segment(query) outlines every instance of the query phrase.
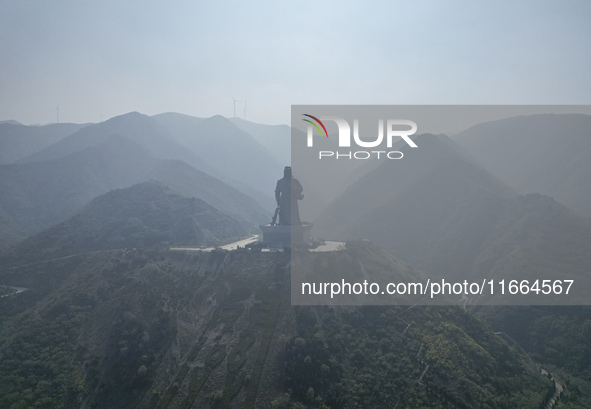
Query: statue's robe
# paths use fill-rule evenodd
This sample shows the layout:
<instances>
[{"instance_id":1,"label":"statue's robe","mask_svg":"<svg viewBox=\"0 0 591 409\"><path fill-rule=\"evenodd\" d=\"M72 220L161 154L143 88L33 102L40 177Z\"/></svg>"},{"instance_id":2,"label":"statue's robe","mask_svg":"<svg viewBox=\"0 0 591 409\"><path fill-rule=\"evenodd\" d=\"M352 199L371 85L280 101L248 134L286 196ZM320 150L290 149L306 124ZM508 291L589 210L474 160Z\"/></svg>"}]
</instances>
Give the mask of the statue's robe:
<instances>
[{"instance_id":1,"label":"statue's robe","mask_svg":"<svg viewBox=\"0 0 591 409\"><path fill-rule=\"evenodd\" d=\"M303 189L299 181L295 177L285 178L278 180L275 192L275 196L279 207L279 225L300 225L301 223L299 212L298 201L303 198Z\"/></svg>"}]
</instances>

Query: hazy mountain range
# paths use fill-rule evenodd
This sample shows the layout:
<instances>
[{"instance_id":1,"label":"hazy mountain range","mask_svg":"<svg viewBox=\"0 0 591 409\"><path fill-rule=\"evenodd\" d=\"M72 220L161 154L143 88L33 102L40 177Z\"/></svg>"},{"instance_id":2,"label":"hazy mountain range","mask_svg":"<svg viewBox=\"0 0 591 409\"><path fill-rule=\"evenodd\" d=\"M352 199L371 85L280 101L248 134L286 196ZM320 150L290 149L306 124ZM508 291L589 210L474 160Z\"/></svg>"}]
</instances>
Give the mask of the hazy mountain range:
<instances>
[{"instance_id":1,"label":"hazy mountain range","mask_svg":"<svg viewBox=\"0 0 591 409\"><path fill-rule=\"evenodd\" d=\"M270 210L273 206L273 193L275 182L282 177L282 170L288 163L280 163L281 157L275 155L253 136L239 128L231 121L221 116L203 119L171 113L158 115L154 117L169 133L179 143L191 152L205 157L211 169L216 169L211 174L234 185L240 189L256 197ZM289 135L269 126L261 125L252 130L259 133L261 129L266 137L268 133L277 140L283 139L285 143L289 143Z\"/></svg>"},{"instance_id":2,"label":"hazy mountain range","mask_svg":"<svg viewBox=\"0 0 591 409\"><path fill-rule=\"evenodd\" d=\"M273 206L271 201L276 180L282 176L282 167L270 151L227 119L219 117L203 120L178 114L163 114L153 118L137 113L131 113L97 124L81 125L57 124L40 127L29 127L21 125L1 124L0 144L6 146L5 164L0 166L0 223L6 226L0 234L0 245L4 248L27 235L40 231L64 219L94 198L112 189L128 187L134 184L153 179L167 184L182 194L202 199L242 223L248 231L256 231L258 224L268 222ZM254 167L249 164L252 160L262 165ZM266 129L266 125L258 125L258 129ZM225 182L212 175L224 177ZM28 149L16 149L22 145Z\"/></svg>"},{"instance_id":3,"label":"hazy mountain range","mask_svg":"<svg viewBox=\"0 0 591 409\"><path fill-rule=\"evenodd\" d=\"M586 217L591 217L591 164L588 158L591 153L591 116L580 114L565 114L557 115L548 114L516 117L480 124L462 132L453 138L472 155L487 170L520 193L539 193L550 196Z\"/></svg>"},{"instance_id":4,"label":"hazy mountain range","mask_svg":"<svg viewBox=\"0 0 591 409\"><path fill-rule=\"evenodd\" d=\"M50 257L62 257L79 253L118 248L131 248L156 246L164 243L188 246L216 245L232 239L238 239L247 235L247 230L238 222L200 199L184 197L159 182L149 181L128 188L112 190L94 199L87 205L71 217L21 242L3 254L5 264L9 259L35 261Z\"/></svg>"},{"instance_id":5,"label":"hazy mountain range","mask_svg":"<svg viewBox=\"0 0 591 409\"><path fill-rule=\"evenodd\" d=\"M147 116L133 112L98 124L59 124L31 127L9 122L0 124L0 388L0 407L103 408L283 408L328 407L531 408L544 407L559 387L565 387L557 407L586 408L591 404L591 375L588 369L591 316L588 308L344 307L291 307L290 302L290 254L249 251L180 252L168 247L214 245L257 232L259 224L270 222L274 188L288 157L289 128L220 117L197 118L175 113ZM297 171L305 190L314 199L301 205L313 207L315 234L328 239L371 239L350 242L343 252L310 254L309 265L373 266L395 277L492 277L502 273L526 278L561 273L588 285L591 262L591 226L586 185L589 116L547 115L506 119L478 125L453 138L427 134L415 137L419 150L400 146L405 159L352 168L342 175L325 163ZM552 374L542 376L540 365Z\"/></svg>"},{"instance_id":6,"label":"hazy mountain range","mask_svg":"<svg viewBox=\"0 0 591 409\"><path fill-rule=\"evenodd\" d=\"M320 235L344 239L369 238L401 259L414 266L444 277L494 277L501 271L509 276L528 278L541 278L558 273L575 276L582 283L590 283L586 267L591 266L591 222L550 198L539 194L520 195L481 167L450 139L443 135L422 135L415 138L421 149L401 148L405 155L404 160L384 162L352 184L317 217L315 223Z\"/></svg>"},{"instance_id":7,"label":"hazy mountain range","mask_svg":"<svg viewBox=\"0 0 591 409\"><path fill-rule=\"evenodd\" d=\"M63 138L85 127L85 124L73 124L67 123L44 125L46 126L26 126L14 121L5 121L0 123L0 164L13 163L21 159L37 152L49 146Z\"/></svg>"}]
</instances>

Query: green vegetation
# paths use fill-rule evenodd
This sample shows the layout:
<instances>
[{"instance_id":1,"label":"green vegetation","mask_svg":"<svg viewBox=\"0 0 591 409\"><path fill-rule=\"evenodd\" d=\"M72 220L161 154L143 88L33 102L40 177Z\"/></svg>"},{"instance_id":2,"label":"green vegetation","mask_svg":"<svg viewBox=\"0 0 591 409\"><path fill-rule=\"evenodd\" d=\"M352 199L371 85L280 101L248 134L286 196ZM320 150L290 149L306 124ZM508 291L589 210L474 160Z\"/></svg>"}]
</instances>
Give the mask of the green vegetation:
<instances>
[{"instance_id":1,"label":"green vegetation","mask_svg":"<svg viewBox=\"0 0 591 409\"><path fill-rule=\"evenodd\" d=\"M213 372L225 372L225 382L213 393L214 406L221 408L235 407L236 403L231 402L243 391L243 396L240 407L253 409L260 379L267 357L269 347L281 309L281 295L274 291L260 287L260 283L244 279L250 276L233 276L232 289L226 293L219 306L215 309L198 340L189 351L183 368L193 367L186 381L187 371L183 370L179 372L161 400L157 404L156 408L177 407L170 404L179 392L181 385L186 382L186 393L178 405L181 408L190 408L206 395L203 390L208 383ZM284 260L285 256L277 256Z\"/></svg>"},{"instance_id":2,"label":"green vegetation","mask_svg":"<svg viewBox=\"0 0 591 409\"><path fill-rule=\"evenodd\" d=\"M578 408L584 408L591 407L591 310L588 306L556 307L532 306L516 306L512 307L481 307L475 309L475 313L490 324L494 329L510 335L512 341L524 349L533 360L537 362L544 368L554 374L566 388L557 407Z\"/></svg>"},{"instance_id":3,"label":"green vegetation","mask_svg":"<svg viewBox=\"0 0 591 409\"><path fill-rule=\"evenodd\" d=\"M214 251L210 253L141 249L96 252L1 270L2 279L17 280L29 290L15 296L0 298L0 408L76 408L84 401L96 408L189 408L194 407L363 408L396 407L429 408L539 408L553 392L553 384L518 348L502 336L496 335L472 313L458 307L289 307L288 254ZM580 331L579 343L567 347L565 339L542 347L563 346L565 355L544 362L567 386L560 404L575 408L586 407L586 315L579 313L580 327L562 328L568 338ZM543 320L548 310L530 325L538 331L545 331L552 322ZM564 372L556 371L554 365L561 359L565 359ZM380 253L368 252L373 261L387 263L388 259L376 260ZM362 258L364 253L353 247L356 257Z\"/></svg>"},{"instance_id":4,"label":"green vegetation","mask_svg":"<svg viewBox=\"0 0 591 409\"><path fill-rule=\"evenodd\" d=\"M274 402L277 407L297 407L294 403L321 408L392 407L435 408L540 408L552 384L545 378L516 351L495 335L470 314L458 308L445 307L429 308L417 307L405 312L403 308L389 307L369 307L349 309L312 309L303 307L296 310L297 333L288 343L285 354L285 386L290 398L280 397Z\"/></svg>"},{"instance_id":5,"label":"green vegetation","mask_svg":"<svg viewBox=\"0 0 591 409\"><path fill-rule=\"evenodd\" d=\"M172 267L170 259L163 258L163 253L139 251L107 252L81 258L44 263L41 269L24 268L15 270L32 276L28 280L39 287L48 284L45 288L33 288L19 295L0 299L0 310L13 313L2 316L0 336L0 407L7 408L33 407L54 408L78 407L83 399L90 397L98 407L127 407L135 400L138 393L147 391L154 377L154 368L158 365L176 332L173 312L184 307L191 295L190 285L198 285L199 277L186 275L179 267Z\"/></svg>"},{"instance_id":6,"label":"green vegetation","mask_svg":"<svg viewBox=\"0 0 591 409\"><path fill-rule=\"evenodd\" d=\"M183 197L158 182L151 181L127 188L112 191L95 199L74 216L24 241L3 255L4 263L15 264L17 260L26 259L28 263L92 251L107 249L150 247L160 245L179 245L188 246L215 245L224 240L245 236L247 232L238 222L199 199Z\"/></svg>"},{"instance_id":7,"label":"green vegetation","mask_svg":"<svg viewBox=\"0 0 591 409\"><path fill-rule=\"evenodd\" d=\"M85 387L81 364L74 358L76 351L76 339L79 335L79 325L93 307L94 300L63 295L42 311L32 311L21 314L14 320L2 326L2 336L0 340L0 408L64 408L77 407L80 403L81 393Z\"/></svg>"}]
</instances>

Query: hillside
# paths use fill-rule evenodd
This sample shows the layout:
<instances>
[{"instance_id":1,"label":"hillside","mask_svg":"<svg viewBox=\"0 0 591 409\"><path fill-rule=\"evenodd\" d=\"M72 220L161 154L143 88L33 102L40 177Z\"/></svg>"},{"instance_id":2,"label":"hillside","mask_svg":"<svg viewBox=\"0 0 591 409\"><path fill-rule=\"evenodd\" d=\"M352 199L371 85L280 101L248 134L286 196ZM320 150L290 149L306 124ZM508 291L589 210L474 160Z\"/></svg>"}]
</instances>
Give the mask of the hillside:
<instances>
[{"instance_id":1,"label":"hillside","mask_svg":"<svg viewBox=\"0 0 591 409\"><path fill-rule=\"evenodd\" d=\"M13 121L0 122L0 164L14 163L25 157L33 154L64 138L87 126L87 124L74 124L68 123L52 124L41 126L26 126Z\"/></svg>"},{"instance_id":2,"label":"hillside","mask_svg":"<svg viewBox=\"0 0 591 409\"><path fill-rule=\"evenodd\" d=\"M391 251L393 255L419 268L446 273L465 269L485 245L487 230L491 228L503 202L518 195L459 153L450 139L442 135L422 135L416 139L420 148L415 150L402 148L405 158L397 161L386 161L356 181L331 203L314 222L321 236L348 239L367 238Z\"/></svg>"},{"instance_id":3,"label":"hillside","mask_svg":"<svg viewBox=\"0 0 591 409\"><path fill-rule=\"evenodd\" d=\"M0 208L0 251L21 240L25 238L25 234L15 221L5 212Z\"/></svg>"},{"instance_id":4,"label":"hillside","mask_svg":"<svg viewBox=\"0 0 591 409\"><path fill-rule=\"evenodd\" d=\"M0 360L0 406L9 407L18 401L27 406L40 401L45 407L66 408L84 405L99 408L165 408L220 407L245 408L330 407L334 408L381 407L392 402L407 407L454 408L539 408L552 390L550 382L514 348L461 308L352 307L289 307L288 254L241 251L179 252L152 249L104 251L7 270L4 265L0 277L13 285L28 286L29 290L15 297L0 298L0 353L7 359Z\"/></svg>"},{"instance_id":5,"label":"hillside","mask_svg":"<svg viewBox=\"0 0 591 409\"><path fill-rule=\"evenodd\" d=\"M583 409L587 407L582 402L591 401L591 373L590 369L591 359L591 312L588 306L568 306L552 307L536 306L490 307L477 308L471 311L484 320L496 331L501 332L510 338L512 344L524 349L531 358L546 368L550 368L558 374L567 387L560 404L556 408L571 408Z\"/></svg>"},{"instance_id":6,"label":"hillside","mask_svg":"<svg viewBox=\"0 0 591 409\"><path fill-rule=\"evenodd\" d=\"M40 162L8 165L0 165L0 208L28 235L36 233L66 218L96 197L113 189L123 188L152 179L163 182L184 196L199 198L243 224L249 230L258 230L258 224L267 221L269 216L254 200L232 187L182 162L174 160L160 160L153 157L138 144L125 137L114 135L96 146L74 152L62 158Z\"/></svg>"},{"instance_id":7,"label":"hillside","mask_svg":"<svg viewBox=\"0 0 591 409\"><path fill-rule=\"evenodd\" d=\"M80 151L98 146L115 135L121 135L135 142L154 158L180 160L229 184L247 194L254 197L270 211L273 207L274 202L272 198L276 180L280 178L284 163L280 163L274 154L252 136L235 125L231 121L220 116L204 119L173 113L162 114L150 117L134 111L97 124L84 125L64 124L55 124L42 127L27 127L20 125L0 124L0 146L5 148L3 152L5 159L0 156L0 163L12 163L18 160L22 163L30 163L56 160ZM50 136L44 136L42 145L37 136L33 147L31 134L37 128ZM2 132L3 128L20 130L27 135L13 135L16 131L8 132L4 139ZM267 138L266 126L260 125L256 130ZM285 141L289 157L289 137ZM257 163L261 165L253 167L251 163ZM64 134L66 128L71 131ZM60 134L55 129L62 130Z\"/></svg>"},{"instance_id":8,"label":"hillside","mask_svg":"<svg viewBox=\"0 0 591 409\"><path fill-rule=\"evenodd\" d=\"M128 188L111 191L94 199L72 217L42 232L23 241L0 256L1 259L25 259L29 262L103 249L147 247L158 245L181 245L188 246L215 245L233 238L240 238L247 234L245 229L236 221L199 199L180 196L167 187L157 182L149 181Z\"/></svg>"},{"instance_id":9,"label":"hillside","mask_svg":"<svg viewBox=\"0 0 591 409\"><path fill-rule=\"evenodd\" d=\"M275 156L264 146L248 133L242 130L229 120L219 115L206 119L196 118L184 115L168 113L159 115L154 117L176 140L190 151L198 155L207 152L206 156L215 170L213 174L245 192L257 192L251 194L259 197L261 202L271 210L275 201L272 199L276 181L282 177L283 168L286 164L279 163Z\"/></svg>"},{"instance_id":10,"label":"hillside","mask_svg":"<svg viewBox=\"0 0 591 409\"><path fill-rule=\"evenodd\" d=\"M287 164L291 163L291 128L286 125L271 125L256 123L236 117L229 119L242 130L250 134L260 143L272 152L275 158L278 162Z\"/></svg>"},{"instance_id":11,"label":"hillside","mask_svg":"<svg viewBox=\"0 0 591 409\"><path fill-rule=\"evenodd\" d=\"M452 279L576 279L578 289L591 289L591 280L586 272L591 264L591 223L573 213L552 199L538 194L519 196L464 156L460 150L454 149L453 142L442 136L423 135L418 139L421 148L405 153L405 159L394 162L385 162L355 182L314 221L322 235L342 239L370 239L407 263L437 276ZM581 290L579 302L586 303L586 294Z\"/></svg>"},{"instance_id":12,"label":"hillside","mask_svg":"<svg viewBox=\"0 0 591 409\"><path fill-rule=\"evenodd\" d=\"M26 163L37 162L59 159L78 151L97 146L115 135L125 136L139 145L153 156L160 159L177 159L186 161L192 165L197 166L203 161L176 143L156 121L150 117L136 112L133 112L118 116L97 124L90 125L38 152L22 160Z\"/></svg>"},{"instance_id":13,"label":"hillside","mask_svg":"<svg viewBox=\"0 0 591 409\"><path fill-rule=\"evenodd\" d=\"M543 115L521 116L480 124L458 134L454 139L481 163L490 172L521 193L539 193L550 196L584 216L591 217L591 165L587 159L591 153L591 116L580 114L545 114Z\"/></svg>"},{"instance_id":14,"label":"hillside","mask_svg":"<svg viewBox=\"0 0 591 409\"><path fill-rule=\"evenodd\" d=\"M551 308L546 307L474 308L467 299L463 306L290 306L292 274L299 267L314 281L318 270L330 270L348 280L378 276L379 281L424 281L429 278L536 277L568 275L587 299L591 261L591 223L552 198L539 194L520 194L478 164L477 159L444 135L421 135L415 139L420 149L403 148L405 159L358 167L349 164L352 175L325 162L294 171L306 189L305 205L320 213L329 197L334 199L315 221L314 235L348 240L344 251L291 254L245 250L208 252L168 250L168 245L211 245L256 231L271 215L248 195L213 176L229 170L243 179L232 181L244 189L251 178L266 172L269 196L281 172L266 167L274 153L259 149L261 140L271 136L275 129L220 117L201 119L173 113L148 117L135 113L84 128L20 162L0 166L0 407L14 408L278 408L293 409L316 408L543 408L556 387L540 370L550 371L566 387L556 408L590 408L589 310L583 307ZM252 152L259 160L240 165L238 156L231 160L227 143L237 144L243 157ZM212 174L197 170L190 161L209 166L201 157L211 161Z\"/></svg>"}]
</instances>

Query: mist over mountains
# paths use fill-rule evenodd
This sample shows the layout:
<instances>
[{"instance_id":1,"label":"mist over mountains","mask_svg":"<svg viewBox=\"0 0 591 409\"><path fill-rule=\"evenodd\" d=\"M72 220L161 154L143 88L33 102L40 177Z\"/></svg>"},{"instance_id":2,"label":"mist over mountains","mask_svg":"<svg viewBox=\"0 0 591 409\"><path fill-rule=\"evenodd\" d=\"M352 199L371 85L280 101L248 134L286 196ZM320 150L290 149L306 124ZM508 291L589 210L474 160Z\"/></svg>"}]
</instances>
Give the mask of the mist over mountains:
<instances>
[{"instance_id":1,"label":"mist over mountains","mask_svg":"<svg viewBox=\"0 0 591 409\"><path fill-rule=\"evenodd\" d=\"M582 114L547 114L508 118L477 125L458 134L453 138L474 157L487 170L520 193L539 193L550 196L587 218L591 217L591 165L588 159L591 149L589 130L591 126L591 116Z\"/></svg>"},{"instance_id":2,"label":"mist over mountains","mask_svg":"<svg viewBox=\"0 0 591 409\"><path fill-rule=\"evenodd\" d=\"M213 171L212 175L227 181L245 192L257 197L271 210L274 203L272 191L275 183L281 176L281 169L289 163L279 163L279 156L275 155L254 137L237 126L231 121L219 115L211 118L203 119L177 114L162 114L154 117L181 144L195 154L203 154L211 164ZM289 134L277 132L274 128L262 125L253 129L256 133L263 129L264 136L269 139L265 131L270 132L271 138L281 141L285 144L289 142ZM254 162L258 166L251 166Z\"/></svg>"},{"instance_id":3,"label":"mist over mountains","mask_svg":"<svg viewBox=\"0 0 591 409\"><path fill-rule=\"evenodd\" d=\"M231 120L234 124L244 131L250 134L260 143L273 153L276 158L282 163L291 163L291 128L286 125L275 125L271 126L262 124L254 123L238 117L231 118Z\"/></svg>"},{"instance_id":4,"label":"mist over mountains","mask_svg":"<svg viewBox=\"0 0 591 409\"><path fill-rule=\"evenodd\" d=\"M128 188L112 190L94 199L77 213L71 217L23 241L4 253L4 257L13 259L42 260L48 256L55 257L62 257L78 253L119 248L153 247L161 244L193 246L216 245L233 238L237 239L247 235L246 229L238 222L200 199L194 197L190 198L182 196L160 182L148 181Z\"/></svg>"},{"instance_id":5,"label":"mist over mountains","mask_svg":"<svg viewBox=\"0 0 591 409\"><path fill-rule=\"evenodd\" d=\"M85 124L73 124L67 123L44 125L46 126L26 126L14 121L4 121L0 123L0 164L13 163L19 160L37 152L49 146L63 138L85 127Z\"/></svg>"},{"instance_id":6,"label":"mist over mountains","mask_svg":"<svg viewBox=\"0 0 591 409\"><path fill-rule=\"evenodd\" d=\"M270 222L275 184L289 158L289 128L220 117L198 118L172 112L153 116L131 113L97 124L58 124L34 128L12 123L0 123L0 397L1 407L112 408L305 408L401 407L460 408L543 408L562 384L559 407L584 408L590 405L591 378L587 366L591 316L588 309L431 307L292 307L289 301L290 253L265 253L251 250L191 252L170 250L169 246L214 246L258 232L258 225ZM337 265L352 271L377 269L397 277L482 278L506 274L521 278L542 278L559 272L588 286L591 257L591 223L588 217L585 156L590 122L588 116L546 115L514 118L478 125L454 137L426 134L413 137L420 149L397 146L405 159L352 167L343 175L325 163L295 173L312 199L301 206L314 206L315 236L348 241L345 250L310 256L309 266ZM540 365L556 377L552 381L540 372ZM19 294L5 286L24 288ZM321 191L327 180L331 189Z\"/></svg>"},{"instance_id":7,"label":"mist over mountains","mask_svg":"<svg viewBox=\"0 0 591 409\"><path fill-rule=\"evenodd\" d=\"M497 270L528 278L539 277L558 271L572 273L587 282L586 266L591 266L591 223L550 198L537 194L522 196L483 169L450 139L442 135L422 135L415 138L421 149L401 148L405 156L403 160L384 162L355 182L333 201L315 221L321 235L343 239L369 238L409 264L445 277L470 277L495 276Z\"/></svg>"},{"instance_id":8,"label":"mist over mountains","mask_svg":"<svg viewBox=\"0 0 591 409\"><path fill-rule=\"evenodd\" d=\"M67 124L48 125L51 131L58 126L62 133L41 132L34 126L40 142L30 148L30 156L12 155L10 164L0 165L0 223L12 227L1 230L0 242L4 248L27 234L34 234L64 219L96 197L113 189L123 188L149 180L159 180L186 196L200 198L239 221L249 231L258 231L258 225L267 221L272 207L269 203L276 180L280 177L282 168L268 151L251 136L246 134L224 118L213 118L220 129L205 119L204 126L195 130L189 126L194 122L200 122L198 118L189 118L189 125L182 121L176 128L171 123L175 116L157 116L171 128L170 132L155 119L138 113L130 113L101 123L84 126L71 126ZM20 125L3 124L8 133L0 135L0 142L10 146L14 138L11 127L30 128ZM263 165L261 170L247 164L252 156ZM232 144L239 145L235 155L228 158L224 151L233 151ZM226 175L228 184L209 174ZM267 197L258 193L257 188L268 190ZM195 141L192 145L187 136L193 132ZM210 160L202 160L199 152ZM66 129L72 133L65 136ZM191 146L183 145L178 140Z\"/></svg>"},{"instance_id":9,"label":"mist over mountains","mask_svg":"<svg viewBox=\"0 0 591 409\"><path fill-rule=\"evenodd\" d=\"M154 156L163 159L179 159L184 156L185 160L193 161L198 159L187 154L186 149L176 143L153 118L136 112L132 112L127 114L115 117L103 122L86 127L64 138L58 142L25 158L22 162L38 162L56 159L80 150L98 145L114 135L124 136L139 144Z\"/></svg>"}]
</instances>

